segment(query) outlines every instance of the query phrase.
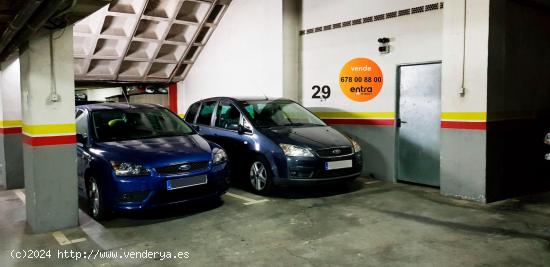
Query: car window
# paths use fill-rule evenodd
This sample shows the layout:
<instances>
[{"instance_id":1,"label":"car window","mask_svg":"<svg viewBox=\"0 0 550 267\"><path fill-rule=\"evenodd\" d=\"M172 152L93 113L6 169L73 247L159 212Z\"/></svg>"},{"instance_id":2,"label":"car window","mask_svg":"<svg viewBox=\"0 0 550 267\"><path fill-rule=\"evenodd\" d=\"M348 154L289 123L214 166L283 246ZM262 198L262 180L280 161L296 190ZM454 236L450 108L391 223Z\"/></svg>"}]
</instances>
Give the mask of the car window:
<instances>
[{"instance_id":1,"label":"car window","mask_svg":"<svg viewBox=\"0 0 550 267\"><path fill-rule=\"evenodd\" d=\"M253 125L260 127L294 126L327 126L324 122L318 118L305 108L294 102L286 100L263 100L261 101L248 101L240 103L250 118Z\"/></svg>"},{"instance_id":2,"label":"car window","mask_svg":"<svg viewBox=\"0 0 550 267\"><path fill-rule=\"evenodd\" d=\"M233 105L229 103L221 103L218 107L217 111L216 116L215 126L218 127L230 130L237 130L239 125L240 117L240 111Z\"/></svg>"},{"instance_id":3,"label":"car window","mask_svg":"<svg viewBox=\"0 0 550 267\"><path fill-rule=\"evenodd\" d=\"M76 120L76 126L77 134L81 134L85 136L88 136L88 121L87 118L89 117L84 114L83 115L83 111L80 111L80 113Z\"/></svg>"},{"instance_id":4,"label":"car window","mask_svg":"<svg viewBox=\"0 0 550 267\"><path fill-rule=\"evenodd\" d=\"M81 110L77 110L76 113L75 118L77 118L85 111Z\"/></svg>"},{"instance_id":5,"label":"car window","mask_svg":"<svg viewBox=\"0 0 550 267\"><path fill-rule=\"evenodd\" d=\"M194 120L197 114L198 110L200 106L200 102L197 102L190 106L187 113L185 117L185 121L186 121L189 123L194 123Z\"/></svg>"},{"instance_id":6,"label":"car window","mask_svg":"<svg viewBox=\"0 0 550 267\"><path fill-rule=\"evenodd\" d=\"M210 125L213 112L217 102L215 101L210 101L208 102L204 102L202 106L201 107L196 123L198 124L205 125Z\"/></svg>"},{"instance_id":7,"label":"car window","mask_svg":"<svg viewBox=\"0 0 550 267\"><path fill-rule=\"evenodd\" d=\"M167 137L184 136L193 134L194 132L184 121L168 110L163 108L135 108L133 109L114 109L93 111L92 114L93 127L96 139L100 142L130 140Z\"/></svg>"}]
</instances>

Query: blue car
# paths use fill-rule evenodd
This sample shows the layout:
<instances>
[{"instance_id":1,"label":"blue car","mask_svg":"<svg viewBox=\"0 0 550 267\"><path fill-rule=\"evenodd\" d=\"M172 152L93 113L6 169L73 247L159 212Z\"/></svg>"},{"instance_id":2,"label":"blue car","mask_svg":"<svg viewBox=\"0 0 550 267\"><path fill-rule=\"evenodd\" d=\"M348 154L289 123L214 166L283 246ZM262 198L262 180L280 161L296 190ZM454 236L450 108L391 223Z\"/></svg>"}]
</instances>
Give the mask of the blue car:
<instances>
[{"instance_id":1,"label":"blue car","mask_svg":"<svg viewBox=\"0 0 550 267\"><path fill-rule=\"evenodd\" d=\"M226 153L221 147L200 137L195 130L168 109L156 105L134 104L95 104L80 106L76 108L78 176L79 193L87 197L91 217L100 220L105 219L115 212L149 209L192 201L218 198L227 191L229 183L229 170Z\"/></svg>"},{"instance_id":2,"label":"blue car","mask_svg":"<svg viewBox=\"0 0 550 267\"><path fill-rule=\"evenodd\" d=\"M232 170L238 170L239 177L246 177L254 193L265 194L278 185L288 185L339 182L349 181L359 177L363 167L361 146L351 138L328 126L324 122L298 103L287 99L230 98L226 97L218 97L203 100L195 103L190 106L185 117L186 121L194 126L201 136L222 146L227 152Z\"/></svg>"}]
</instances>

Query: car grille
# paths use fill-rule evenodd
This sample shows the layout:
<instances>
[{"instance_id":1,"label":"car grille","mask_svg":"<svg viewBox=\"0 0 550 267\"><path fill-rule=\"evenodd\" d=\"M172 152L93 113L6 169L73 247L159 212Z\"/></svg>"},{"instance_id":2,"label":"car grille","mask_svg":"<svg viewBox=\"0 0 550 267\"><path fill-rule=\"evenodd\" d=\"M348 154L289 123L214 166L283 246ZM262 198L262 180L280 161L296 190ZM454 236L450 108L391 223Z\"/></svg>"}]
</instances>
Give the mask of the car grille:
<instances>
[{"instance_id":1,"label":"car grille","mask_svg":"<svg viewBox=\"0 0 550 267\"><path fill-rule=\"evenodd\" d=\"M329 178L335 178L345 176L349 176L357 173L361 171L354 167L355 168L350 168L335 170L331 170L325 171L327 170L320 170L315 173L314 178L318 179Z\"/></svg>"},{"instance_id":2,"label":"car grille","mask_svg":"<svg viewBox=\"0 0 550 267\"><path fill-rule=\"evenodd\" d=\"M152 198L151 203L156 204L166 204L179 202L189 200L195 199L207 196L216 193L216 187L210 184L206 184L202 185L185 188L173 190L169 191L165 190L157 192Z\"/></svg>"},{"instance_id":3,"label":"car grille","mask_svg":"<svg viewBox=\"0 0 550 267\"><path fill-rule=\"evenodd\" d=\"M315 152L317 153L319 157L326 158L337 157L349 155L353 153L353 151L351 147L333 147L335 148L331 148L318 150ZM339 154L334 152L338 152L339 150Z\"/></svg>"},{"instance_id":4,"label":"car grille","mask_svg":"<svg viewBox=\"0 0 550 267\"><path fill-rule=\"evenodd\" d=\"M202 162L195 162L178 164L172 165L156 168L157 173L161 174L162 175L170 175L196 171L200 170L205 169L208 167L209 163L208 161L204 161ZM179 169L183 165L188 165L189 167L187 170Z\"/></svg>"}]
</instances>

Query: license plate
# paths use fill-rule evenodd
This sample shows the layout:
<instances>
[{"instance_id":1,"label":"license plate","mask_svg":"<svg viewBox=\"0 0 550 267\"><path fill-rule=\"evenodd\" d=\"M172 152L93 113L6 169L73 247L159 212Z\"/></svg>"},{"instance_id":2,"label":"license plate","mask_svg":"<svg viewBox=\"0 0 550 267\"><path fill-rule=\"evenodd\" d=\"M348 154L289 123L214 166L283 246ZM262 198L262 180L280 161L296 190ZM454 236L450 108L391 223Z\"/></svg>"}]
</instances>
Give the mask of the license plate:
<instances>
[{"instance_id":1,"label":"license plate","mask_svg":"<svg viewBox=\"0 0 550 267\"><path fill-rule=\"evenodd\" d=\"M205 184L207 183L207 175L202 175L198 176L195 176L182 178L178 179L170 180L167 181L167 190L172 190L189 187Z\"/></svg>"},{"instance_id":2,"label":"license plate","mask_svg":"<svg viewBox=\"0 0 550 267\"><path fill-rule=\"evenodd\" d=\"M345 160L341 161L337 161L325 162L325 170L333 170L340 169L349 168L353 167L353 163L352 160Z\"/></svg>"}]
</instances>

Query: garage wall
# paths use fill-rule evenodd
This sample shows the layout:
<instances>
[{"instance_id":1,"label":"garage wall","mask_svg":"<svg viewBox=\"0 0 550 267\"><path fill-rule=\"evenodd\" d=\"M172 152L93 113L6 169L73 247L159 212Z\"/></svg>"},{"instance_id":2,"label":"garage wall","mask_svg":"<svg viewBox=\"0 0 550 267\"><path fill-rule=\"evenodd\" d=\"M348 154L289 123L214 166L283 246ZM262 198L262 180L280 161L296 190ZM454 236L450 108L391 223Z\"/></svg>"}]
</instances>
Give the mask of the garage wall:
<instances>
[{"instance_id":1,"label":"garage wall","mask_svg":"<svg viewBox=\"0 0 550 267\"><path fill-rule=\"evenodd\" d=\"M545 147L542 141L546 133L550 131L550 40L550 3L542 1L525 1L505 0L507 1L491 1L491 37L489 59L488 106L489 115L488 134L488 171L487 175L488 198L492 201L550 189L550 179L548 173L548 162L544 161Z\"/></svg>"},{"instance_id":2,"label":"garage wall","mask_svg":"<svg viewBox=\"0 0 550 267\"><path fill-rule=\"evenodd\" d=\"M379 179L394 180L395 132L394 124L396 105L396 75L398 65L403 64L442 61L443 12L440 8L440 1L428 0L348 0L342 1L320 0L303 0L303 28L306 32L302 37L302 103L339 129L357 138L365 149L365 164L364 175L369 175ZM351 59L365 57L376 62L382 70L384 77L384 84L380 94L375 98L367 102L355 102L347 98L342 92L339 86L339 75L343 65ZM307 33L307 30L333 24L430 4L437 4L436 10L414 14L319 32ZM328 85L331 89L331 96L327 99L312 99L314 91L312 86L322 86ZM380 37L387 37L391 39L391 54L381 55L378 51Z\"/></svg>"},{"instance_id":3,"label":"garage wall","mask_svg":"<svg viewBox=\"0 0 550 267\"><path fill-rule=\"evenodd\" d=\"M20 64L17 57L12 57L1 63L0 74L0 185L7 189L22 188L24 184L23 182L22 149L22 138L21 131L22 127L20 73Z\"/></svg>"},{"instance_id":4,"label":"garage wall","mask_svg":"<svg viewBox=\"0 0 550 267\"><path fill-rule=\"evenodd\" d=\"M1 64L0 73L0 121L6 121L21 120L21 97L20 74L20 64L18 58L14 57L9 59Z\"/></svg>"},{"instance_id":5,"label":"garage wall","mask_svg":"<svg viewBox=\"0 0 550 267\"><path fill-rule=\"evenodd\" d=\"M233 0L222 20L184 81L178 84L180 100L178 113L183 114L193 102L207 97L222 96L258 96L265 95L279 97L283 95L283 17L281 0Z\"/></svg>"},{"instance_id":6,"label":"garage wall","mask_svg":"<svg viewBox=\"0 0 550 267\"><path fill-rule=\"evenodd\" d=\"M88 97L88 101L106 101L106 98L113 96L120 95L122 94L122 90L119 86L115 88L111 88L93 89L88 89L80 90L79 88L78 92L83 93L85 93Z\"/></svg>"}]
</instances>

